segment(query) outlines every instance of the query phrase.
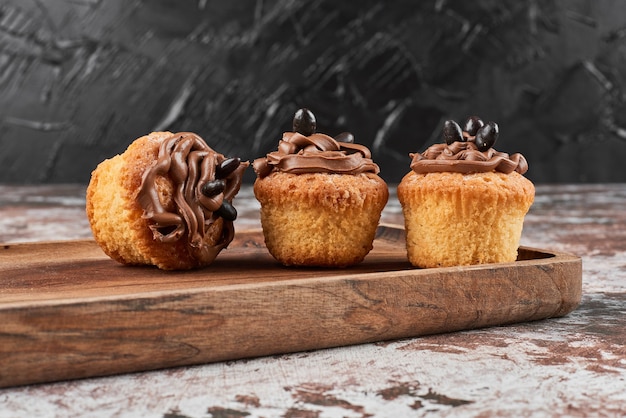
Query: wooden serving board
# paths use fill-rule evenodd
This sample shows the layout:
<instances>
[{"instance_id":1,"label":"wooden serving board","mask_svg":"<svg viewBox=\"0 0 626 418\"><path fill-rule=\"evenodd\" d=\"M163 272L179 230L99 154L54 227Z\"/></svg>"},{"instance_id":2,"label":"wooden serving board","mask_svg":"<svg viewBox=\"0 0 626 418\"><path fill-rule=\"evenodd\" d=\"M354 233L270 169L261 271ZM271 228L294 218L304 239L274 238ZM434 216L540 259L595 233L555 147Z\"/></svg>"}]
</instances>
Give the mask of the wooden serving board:
<instances>
[{"instance_id":1,"label":"wooden serving board","mask_svg":"<svg viewBox=\"0 0 626 418\"><path fill-rule=\"evenodd\" d=\"M581 300L582 263L579 257L521 247L519 260L512 263L436 269L413 269L407 261L402 227L380 226L373 250L359 266L343 269L289 268L278 265L265 249L261 230L238 232L230 246L208 269L186 272L165 272L154 268L122 266L108 258L93 241L0 245L0 387L139 371L419 336L563 316L573 310Z\"/></svg>"}]
</instances>

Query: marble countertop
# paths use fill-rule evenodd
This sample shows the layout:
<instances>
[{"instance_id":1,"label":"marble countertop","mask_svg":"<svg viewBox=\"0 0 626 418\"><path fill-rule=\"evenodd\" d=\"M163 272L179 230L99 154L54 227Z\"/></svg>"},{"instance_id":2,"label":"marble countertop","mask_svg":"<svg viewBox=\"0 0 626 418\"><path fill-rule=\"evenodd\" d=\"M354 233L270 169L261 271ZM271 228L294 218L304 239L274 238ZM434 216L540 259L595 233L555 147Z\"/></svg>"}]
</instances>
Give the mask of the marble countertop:
<instances>
[{"instance_id":1,"label":"marble countertop","mask_svg":"<svg viewBox=\"0 0 626 418\"><path fill-rule=\"evenodd\" d=\"M536 200L526 218L521 245L575 254L583 259L583 297L579 307L565 317L512 325L400 340L123 375L0 389L0 417L53 416L198 418L203 417L323 417L416 416L622 416L626 403L626 209L626 184L600 185L539 185ZM0 243L85 239L92 236L84 213L84 185L57 185L53 186L0 186ZM249 187L243 189L235 201L240 214L235 226L240 230L260 227L257 204ZM402 224L401 212L394 192L380 220L385 223Z\"/></svg>"}]
</instances>

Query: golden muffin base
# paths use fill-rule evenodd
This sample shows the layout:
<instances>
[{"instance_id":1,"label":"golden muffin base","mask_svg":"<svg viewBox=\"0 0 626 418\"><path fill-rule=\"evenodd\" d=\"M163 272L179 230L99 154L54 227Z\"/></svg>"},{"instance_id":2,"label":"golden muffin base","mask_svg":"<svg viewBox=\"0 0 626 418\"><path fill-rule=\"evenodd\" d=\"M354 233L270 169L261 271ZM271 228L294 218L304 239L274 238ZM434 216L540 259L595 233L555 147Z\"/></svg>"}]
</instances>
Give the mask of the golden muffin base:
<instances>
[{"instance_id":1,"label":"golden muffin base","mask_svg":"<svg viewBox=\"0 0 626 418\"><path fill-rule=\"evenodd\" d=\"M178 270L202 267L202 263L193 256L190 250L186 234L176 242L166 243L155 241L148 220L143 218L143 210L137 199L144 171L155 164L161 142L173 135L169 132L153 132L134 141L124 153L101 162L93 172L86 194L86 211L95 240L107 255L120 263L135 265L153 265L165 270ZM172 182L162 175L157 180L160 199L167 211L174 211ZM221 238L223 221L220 217L211 227L209 233L205 235L205 242L213 246Z\"/></svg>"},{"instance_id":2,"label":"golden muffin base","mask_svg":"<svg viewBox=\"0 0 626 418\"><path fill-rule=\"evenodd\" d=\"M508 262L516 260L524 219L534 199L534 185L516 171L509 174L496 172L465 174L448 172L420 174L411 171L402 180L397 189L398 197L402 206L405 222L407 254L412 265L421 268Z\"/></svg>"},{"instance_id":3,"label":"golden muffin base","mask_svg":"<svg viewBox=\"0 0 626 418\"><path fill-rule=\"evenodd\" d=\"M388 199L388 189L386 184L379 176L372 174L344 175L323 173L297 174L274 172L266 177L256 179L254 186L254 194L261 204L261 221L266 245L272 256L284 265L291 266L343 267L360 263L371 250L381 213Z\"/></svg>"}]
</instances>

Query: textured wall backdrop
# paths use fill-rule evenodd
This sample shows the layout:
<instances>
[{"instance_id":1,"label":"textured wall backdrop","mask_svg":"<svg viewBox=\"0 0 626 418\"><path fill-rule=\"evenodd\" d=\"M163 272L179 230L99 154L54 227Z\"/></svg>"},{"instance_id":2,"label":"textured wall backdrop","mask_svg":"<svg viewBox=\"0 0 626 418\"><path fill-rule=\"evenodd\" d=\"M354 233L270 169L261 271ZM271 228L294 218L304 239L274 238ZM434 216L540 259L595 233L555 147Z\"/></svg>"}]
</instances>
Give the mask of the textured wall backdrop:
<instances>
[{"instance_id":1,"label":"textured wall backdrop","mask_svg":"<svg viewBox=\"0 0 626 418\"><path fill-rule=\"evenodd\" d=\"M408 169L408 152L421 151L438 139L444 119L462 120L472 113L500 123L499 151L524 153L530 164L529 178L537 182L626 181L626 6L622 0L439 0L421 1L255 0L214 1L155 0L1 0L0 5L0 183L87 182L96 163L124 150L133 139L153 130L196 131L214 148L224 154L252 159L275 148L282 132L290 129L294 110L309 106L317 116L319 130L333 135L345 130L355 133L357 141L370 147L386 181L397 182Z\"/></svg>"}]
</instances>

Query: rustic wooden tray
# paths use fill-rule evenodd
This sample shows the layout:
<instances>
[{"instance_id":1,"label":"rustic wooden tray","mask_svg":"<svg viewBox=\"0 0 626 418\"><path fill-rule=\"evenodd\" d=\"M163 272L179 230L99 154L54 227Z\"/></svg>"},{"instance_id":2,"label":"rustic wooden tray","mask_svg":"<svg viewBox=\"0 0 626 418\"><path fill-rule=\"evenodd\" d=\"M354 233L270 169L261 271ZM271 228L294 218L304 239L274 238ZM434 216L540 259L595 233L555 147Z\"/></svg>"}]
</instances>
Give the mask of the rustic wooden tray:
<instances>
[{"instance_id":1,"label":"rustic wooden tray","mask_svg":"<svg viewBox=\"0 0 626 418\"><path fill-rule=\"evenodd\" d=\"M235 240L208 269L188 272L163 272L154 268L122 266L106 257L93 241L17 244L0 246L0 387L148 370L409 337L515 323L565 315L577 307L581 297L582 263L576 256L521 247L519 260L512 263L436 269L413 269L407 261L402 227L380 226L372 251L361 265L345 269L289 268L278 265L265 249L261 230L238 232Z\"/></svg>"}]
</instances>

